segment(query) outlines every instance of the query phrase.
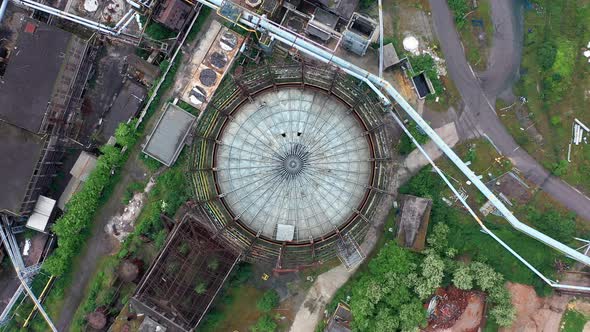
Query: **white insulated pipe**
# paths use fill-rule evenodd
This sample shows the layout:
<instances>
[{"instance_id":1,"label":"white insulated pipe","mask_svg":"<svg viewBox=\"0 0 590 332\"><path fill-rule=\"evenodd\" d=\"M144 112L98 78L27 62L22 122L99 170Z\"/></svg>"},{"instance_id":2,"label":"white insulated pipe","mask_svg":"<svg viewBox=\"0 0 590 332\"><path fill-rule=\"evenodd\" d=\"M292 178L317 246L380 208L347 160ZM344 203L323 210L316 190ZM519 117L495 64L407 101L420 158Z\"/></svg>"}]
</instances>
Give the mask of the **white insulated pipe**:
<instances>
[{"instance_id":1,"label":"white insulated pipe","mask_svg":"<svg viewBox=\"0 0 590 332\"><path fill-rule=\"evenodd\" d=\"M107 34L115 36L119 34L118 32L113 30L111 27L80 17L64 11L59 10L49 6L41 4L37 2L29 0L15 0L15 2L19 3L25 6L66 19L84 26L98 31Z\"/></svg>"},{"instance_id":2,"label":"white insulated pipe","mask_svg":"<svg viewBox=\"0 0 590 332\"><path fill-rule=\"evenodd\" d=\"M289 45L324 62L332 63L348 73L354 73L354 76L370 84L369 86L379 95L385 105L390 105L391 101L383 95L380 89L384 91L400 105L404 110L422 129L432 140L462 172L501 213L514 228L536 239L562 253L586 265L590 265L590 257L575 250L519 221L512 213L478 177L471 171L448 145L438 135L399 93L390 83L369 72L342 59L316 45L311 42L284 29L269 20L264 16L260 16L242 8L240 23L252 28L266 32ZM223 4L224 0L196 0L216 10Z\"/></svg>"},{"instance_id":3,"label":"white insulated pipe","mask_svg":"<svg viewBox=\"0 0 590 332\"><path fill-rule=\"evenodd\" d=\"M115 24L114 29L118 30L121 25L128 19L128 17L134 13L134 11L135 10L131 9Z\"/></svg>"},{"instance_id":4,"label":"white insulated pipe","mask_svg":"<svg viewBox=\"0 0 590 332\"><path fill-rule=\"evenodd\" d=\"M9 0L0 0L2 3L0 5L0 23L1 23L7 7L8 3Z\"/></svg>"}]
</instances>

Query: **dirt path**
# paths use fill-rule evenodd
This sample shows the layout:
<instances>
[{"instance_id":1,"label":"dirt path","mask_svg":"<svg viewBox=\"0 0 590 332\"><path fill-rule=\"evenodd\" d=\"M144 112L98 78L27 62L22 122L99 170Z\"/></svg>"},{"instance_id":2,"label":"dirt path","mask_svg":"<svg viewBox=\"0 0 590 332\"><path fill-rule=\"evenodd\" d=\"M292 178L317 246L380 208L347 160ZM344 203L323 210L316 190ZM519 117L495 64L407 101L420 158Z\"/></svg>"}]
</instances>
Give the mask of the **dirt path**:
<instances>
[{"instance_id":1,"label":"dirt path","mask_svg":"<svg viewBox=\"0 0 590 332\"><path fill-rule=\"evenodd\" d=\"M517 313L516 319L511 327L500 329L500 332L523 331L554 332L560 330L560 324L562 316L565 311L568 304L572 297L564 295L556 295L546 298L541 298L537 296L532 286L511 283L507 283L507 287L512 296L512 301Z\"/></svg>"},{"instance_id":2,"label":"dirt path","mask_svg":"<svg viewBox=\"0 0 590 332\"><path fill-rule=\"evenodd\" d=\"M127 163L121 171L121 179L117 184L109 199L98 212L95 218L91 236L86 243L86 247L76 261L72 280L70 286L65 293L64 301L59 318L55 323L59 331L68 331L72 319L78 307L86 294L86 289L91 278L96 273L97 263L105 256L111 253L119 243L114 238L104 232L104 227L111 217L122 212L123 206L121 202L121 198L128 185L134 181L145 180L146 176L146 172L141 162L138 158L140 155L140 149L136 148L131 154Z\"/></svg>"}]
</instances>

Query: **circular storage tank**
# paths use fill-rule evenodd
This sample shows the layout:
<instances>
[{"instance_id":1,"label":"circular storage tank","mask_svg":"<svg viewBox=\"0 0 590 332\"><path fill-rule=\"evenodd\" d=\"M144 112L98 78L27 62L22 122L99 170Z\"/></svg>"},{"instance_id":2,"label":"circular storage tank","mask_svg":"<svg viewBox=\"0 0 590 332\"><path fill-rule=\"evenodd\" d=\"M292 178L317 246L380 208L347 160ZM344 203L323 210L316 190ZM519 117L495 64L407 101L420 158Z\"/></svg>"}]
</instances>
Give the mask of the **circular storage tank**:
<instances>
[{"instance_id":1,"label":"circular storage tank","mask_svg":"<svg viewBox=\"0 0 590 332\"><path fill-rule=\"evenodd\" d=\"M312 239L318 240L341 229L355 216L355 210L361 209L371 184L372 169L370 141L365 133L366 129L355 113L346 105L336 98L316 90L293 88L285 88L277 90L264 92L243 105L232 114L232 118L226 122L218 138L222 144L217 144L215 157L216 183L224 204L242 226L252 233L272 241L308 242Z\"/></svg>"}]
</instances>

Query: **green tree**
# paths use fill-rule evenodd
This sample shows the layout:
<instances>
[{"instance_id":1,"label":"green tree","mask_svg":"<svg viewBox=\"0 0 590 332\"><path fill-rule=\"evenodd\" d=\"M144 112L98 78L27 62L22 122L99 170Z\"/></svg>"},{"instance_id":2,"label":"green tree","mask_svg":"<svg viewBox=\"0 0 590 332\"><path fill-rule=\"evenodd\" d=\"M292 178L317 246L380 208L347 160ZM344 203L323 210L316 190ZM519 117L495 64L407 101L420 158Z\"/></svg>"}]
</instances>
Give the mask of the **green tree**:
<instances>
[{"instance_id":1,"label":"green tree","mask_svg":"<svg viewBox=\"0 0 590 332\"><path fill-rule=\"evenodd\" d=\"M473 278L470 267L465 264L460 264L458 268L454 270L452 282L456 287L463 290L469 290L473 288Z\"/></svg>"},{"instance_id":2,"label":"green tree","mask_svg":"<svg viewBox=\"0 0 590 332\"><path fill-rule=\"evenodd\" d=\"M115 131L115 136L116 142L120 145L124 147L129 147L135 144L137 137L137 133L135 129L135 126L137 122L136 118L128 123L120 123Z\"/></svg>"},{"instance_id":3,"label":"green tree","mask_svg":"<svg viewBox=\"0 0 590 332\"><path fill-rule=\"evenodd\" d=\"M197 294L202 295L206 293L207 289L207 287L205 283L203 282L198 282L195 287L194 290Z\"/></svg>"},{"instance_id":4,"label":"green tree","mask_svg":"<svg viewBox=\"0 0 590 332\"><path fill-rule=\"evenodd\" d=\"M260 317L255 324L255 325L249 329L253 332L272 332L276 331L278 326L276 322L274 321L270 315L267 314Z\"/></svg>"},{"instance_id":5,"label":"green tree","mask_svg":"<svg viewBox=\"0 0 590 332\"><path fill-rule=\"evenodd\" d=\"M262 296L257 302L256 304L258 309L259 310L263 312L268 312L272 310L278 306L279 302L279 296L276 291L271 289L271 290L266 291Z\"/></svg>"},{"instance_id":6,"label":"green tree","mask_svg":"<svg viewBox=\"0 0 590 332\"><path fill-rule=\"evenodd\" d=\"M511 326L516 316L515 308L511 306L500 306L498 305L493 307L490 311L490 315L497 324L502 327L507 327Z\"/></svg>"},{"instance_id":7,"label":"green tree","mask_svg":"<svg viewBox=\"0 0 590 332\"><path fill-rule=\"evenodd\" d=\"M370 261L368 271L352 284L350 304L354 316L353 327L354 331L382 331L409 330L425 324L426 316L421 302L413 291L413 287L420 278L416 272L415 256L406 250L392 244L382 248L377 256Z\"/></svg>"},{"instance_id":8,"label":"green tree","mask_svg":"<svg viewBox=\"0 0 590 332\"><path fill-rule=\"evenodd\" d=\"M553 115L555 116L551 116L550 121L553 126L558 127L561 123L561 117L558 115Z\"/></svg>"},{"instance_id":9,"label":"green tree","mask_svg":"<svg viewBox=\"0 0 590 332\"><path fill-rule=\"evenodd\" d=\"M433 228L432 233L428 236L427 241L430 249L439 254L444 253L448 247L448 241L449 227L445 224L441 222L435 224Z\"/></svg>"},{"instance_id":10,"label":"green tree","mask_svg":"<svg viewBox=\"0 0 590 332\"><path fill-rule=\"evenodd\" d=\"M557 53L557 49L554 44L550 41L546 41L537 49L536 54L537 62L543 70L547 70L551 68L554 64Z\"/></svg>"},{"instance_id":11,"label":"green tree","mask_svg":"<svg viewBox=\"0 0 590 332\"><path fill-rule=\"evenodd\" d=\"M444 275L445 264L443 259L436 254L432 253L425 257L421 265L422 272L421 273L421 277L415 287L415 291L420 299L424 300L434 293L437 288L441 286Z\"/></svg>"},{"instance_id":12,"label":"green tree","mask_svg":"<svg viewBox=\"0 0 590 332\"><path fill-rule=\"evenodd\" d=\"M484 291L487 291L491 289L496 285L503 282L503 276L497 272L492 268L488 265L480 262L473 262L470 266L471 270L473 274L473 278L480 289Z\"/></svg>"}]
</instances>

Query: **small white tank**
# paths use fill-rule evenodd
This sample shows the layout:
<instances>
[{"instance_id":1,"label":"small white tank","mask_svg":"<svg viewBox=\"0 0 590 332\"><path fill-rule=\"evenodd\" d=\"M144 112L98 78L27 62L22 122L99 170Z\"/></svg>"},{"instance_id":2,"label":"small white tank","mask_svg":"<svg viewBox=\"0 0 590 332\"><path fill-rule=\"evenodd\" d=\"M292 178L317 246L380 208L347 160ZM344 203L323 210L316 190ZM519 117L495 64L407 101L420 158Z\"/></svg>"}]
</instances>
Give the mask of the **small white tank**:
<instances>
[{"instance_id":1,"label":"small white tank","mask_svg":"<svg viewBox=\"0 0 590 332\"><path fill-rule=\"evenodd\" d=\"M418 47L419 49L419 42L416 38L412 36L407 36L409 37L404 38L403 42L403 46L406 51L410 52L415 54L419 52Z\"/></svg>"}]
</instances>

